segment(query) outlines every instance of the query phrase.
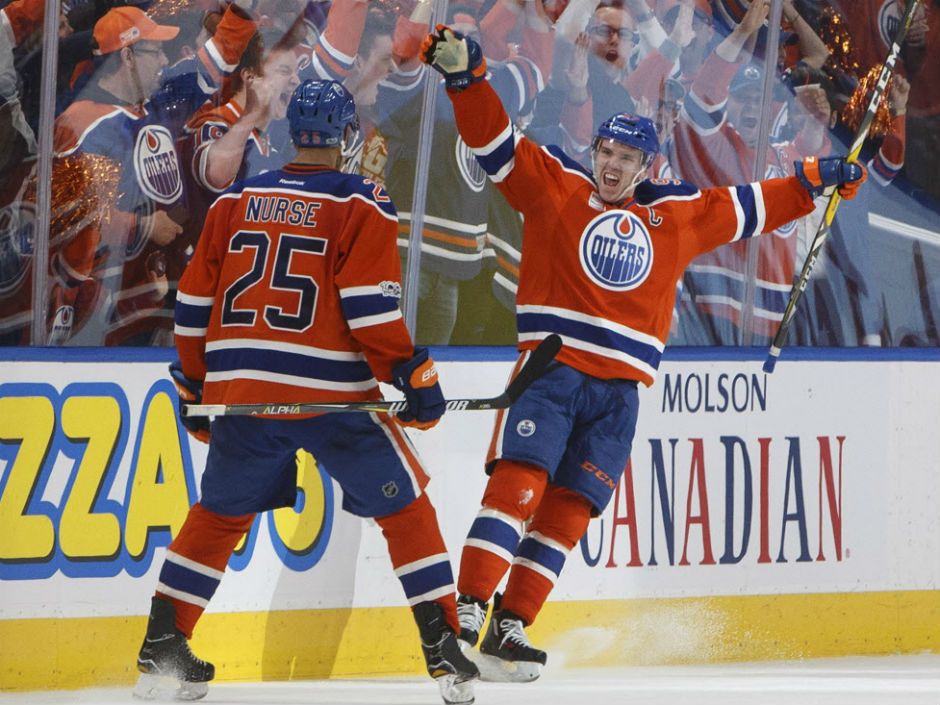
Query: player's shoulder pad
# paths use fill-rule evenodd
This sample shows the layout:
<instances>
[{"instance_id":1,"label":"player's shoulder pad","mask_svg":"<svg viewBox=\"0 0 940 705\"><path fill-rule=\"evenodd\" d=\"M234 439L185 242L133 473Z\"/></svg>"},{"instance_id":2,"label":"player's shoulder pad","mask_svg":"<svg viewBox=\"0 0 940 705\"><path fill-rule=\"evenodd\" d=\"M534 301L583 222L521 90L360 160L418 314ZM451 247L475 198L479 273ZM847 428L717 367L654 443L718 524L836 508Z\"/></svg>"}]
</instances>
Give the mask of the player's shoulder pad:
<instances>
[{"instance_id":1,"label":"player's shoulder pad","mask_svg":"<svg viewBox=\"0 0 940 705\"><path fill-rule=\"evenodd\" d=\"M304 173L286 172L282 170L271 170L234 183L221 195L238 194L250 189L269 189L287 192L296 191L304 191L315 197L320 194L334 200L351 202L366 201L389 218L397 219L397 212L390 198L384 188L376 183L357 174L348 174L330 170L321 170Z\"/></svg>"},{"instance_id":2,"label":"player's shoulder pad","mask_svg":"<svg viewBox=\"0 0 940 705\"><path fill-rule=\"evenodd\" d=\"M699 197L701 192L697 186L688 182L672 178L653 178L644 180L638 184L634 192L634 197L639 205L647 206L665 201L676 200L674 201L690 200Z\"/></svg>"},{"instance_id":3,"label":"player's shoulder pad","mask_svg":"<svg viewBox=\"0 0 940 705\"><path fill-rule=\"evenodd\" d=\"M566 154L561 148L556 145L548 145L542 148L551 156L558 160L565 170L574 171L590 180L593 180L591 172L579 163Z\"/></svg>"},{"instance_id":4,"label":"player's shoulder pad","mask_svg":"<svg viewBox=\"0 0 940 705\"><path fill-rule=\"evenodd\" d=\"M397 212L391 199L384 187L372 180L357 174L338 174L337 176L343 178L343 185L350 195L355 194L362 196L388 215L397 217Z\"/></svg>"}]
</instances>

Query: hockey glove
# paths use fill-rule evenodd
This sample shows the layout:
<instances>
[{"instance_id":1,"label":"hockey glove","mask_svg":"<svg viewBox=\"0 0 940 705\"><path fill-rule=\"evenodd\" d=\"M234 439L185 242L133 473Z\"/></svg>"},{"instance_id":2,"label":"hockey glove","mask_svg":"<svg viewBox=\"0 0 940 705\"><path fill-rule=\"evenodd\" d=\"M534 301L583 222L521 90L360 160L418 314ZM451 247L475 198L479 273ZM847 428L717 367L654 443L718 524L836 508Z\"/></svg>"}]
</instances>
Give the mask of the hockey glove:
<instances>
[{"instance_id":1,"label":"hockey glove","mask_svg":"<svg viewBox=\"0 0 940 705\"><path fill-rule=\"evenodd\" d=\"M181 368L180 360L175 360L169 367L171 376L177 388L180 421L189 434L201 442L208 443L210 436L210 423L208 417L190 417L183 415L183 404L200 404L202 400L202 383L186 377Z\"/></svg>"},{"instance_id":2,"label":"hockey glove","mask_svg":"<svg viewBox=\"0 0 940 705\"><path fill-rule=\"evenodd\" d=\"M429 65L444 76L447 88L459 91L485 78L487 67L479 44L472 39L452 30L444 24L437 24L435 33L429 34L422 43L420 49L420 56L423 62Z\"/></svg>"},{"instance_id":3,"label":"hockey glove","mask_svg":"<svg viewBox=\"0 0 940 705\"><path fill-rule=\"evenodd\" d=\"M427 349L417 347L413 358L396 366L393 370L393 385L404 393L408 405L407 409L397 414L396 419L402 425L425 430L435 426L445 411L445 402L438 380L438 376L433 361L429 356Z\"/></svg>"},{"instance_id":4,"label":"hockey glove","mask_svg":"<svg viewBox=\"0 0 940 705\"><path fill-rule=\"evenodd\" d=\"M814 156L806 158L799 162L794 162L796 175L807 190L812 198L822 195L826 187L834 186L838 187L840 196L845 199L853 199L860 186L867 178L867 170L862 164L848 162L845 158L836 157L820 159Z\"/></svg>"}]
</instances>

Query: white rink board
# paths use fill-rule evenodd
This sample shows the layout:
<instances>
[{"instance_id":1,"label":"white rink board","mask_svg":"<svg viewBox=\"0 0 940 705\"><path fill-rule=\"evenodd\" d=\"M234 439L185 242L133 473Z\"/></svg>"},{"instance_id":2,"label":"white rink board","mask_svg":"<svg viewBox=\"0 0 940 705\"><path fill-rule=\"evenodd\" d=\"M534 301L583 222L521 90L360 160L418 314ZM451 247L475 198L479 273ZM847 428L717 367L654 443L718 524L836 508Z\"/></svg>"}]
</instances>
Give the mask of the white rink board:
<instances>
[{"instance_id":1,"label":"white rink board","mask_svg":"<svg viewBox=\"0 0 940 705\"><path fill-rule=\"evenodd\" d=\"M632 457L632 517L624 482L616 509L613 501L570 557L552 600L569 600L937 589L940 578L940 534L938 530L940 382L936 364L913 362L780 362L774 375L764 376L759 362L665 361L655 387L642 390L640 419ZM62 440L62 424L56 419L56 439L27 514L45 514L57 533L55 555L0 563L0 619L136 615L146 610L167 541L167 532L152 534L149 553L136 560L123 547L117 556L73 562L62 554L74 526L63 528L63 496L83 445ZM209 610L219 612L404 605L377 527L341 512L339 491L334 492L328 540L312 567L294 571L273 548L265 517L247 553L222 584ZM156 397L172 394L165 363L5 362L0 370L0 397L45 395L59 414L62 396L121 396L123 447L100 512L124 520L128 484L142 439L141 411ZM482 464L493 421L493 412L452 412L431 432L411 434L433 477L430 489L454 563L477 507L485 480ZM504 386L511 362L440 362L441 381L448 397L491 396ZM726 448L732 448L734 484L730 553L726 548ZM0 487L7 487L18 445L7 441L0 457ZM205 447L194 441L182 456L197 479L205 458ZM654 450L662 448L661 470L669 491L653 493ZM670 564L661 496L673 518L673 556ZM820 481L821 455L831 458L833 488ZM2 512L0 537L26 524ZM745 454L751 466L752 487L749 504L743 491ZM829 515L830 496L841 519L841 560L834 546L840 523ZM743 519L748 503L751 509L749 540L743 552ZM615 509L617 514L616 549L610 551ZM631 518L639 551L631 553ZM706 496L708 522L704 521L700 497ZM712 562L706 561L706 525ZM163 433L161 443L177 443Z\"/></svg>"}]
</instances>

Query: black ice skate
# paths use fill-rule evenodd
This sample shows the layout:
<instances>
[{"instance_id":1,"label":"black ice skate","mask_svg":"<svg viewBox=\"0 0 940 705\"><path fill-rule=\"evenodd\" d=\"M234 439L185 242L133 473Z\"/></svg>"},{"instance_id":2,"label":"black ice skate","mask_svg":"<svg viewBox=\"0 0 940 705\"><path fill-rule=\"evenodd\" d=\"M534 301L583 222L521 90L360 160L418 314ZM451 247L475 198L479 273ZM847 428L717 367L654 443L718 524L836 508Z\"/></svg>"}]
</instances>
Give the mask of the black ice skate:
<instances>
[{"instance_id":1,"label":"black ice skate","mask_svg":"<svg viewBox=\"0 0 940 705\"><path fill-rule=\"evenodd\" d=\"M541 666L546 665L547 653L532 646L525 633L523 620L508 610L500 609L500 597L497 593L494 602L494 611L487 631L480 646L480 656L474 659L481 671L481 679L485 681L512 682L529 682L539 678Z\"/></svg>"},{"instance_id":2,"label":"black ice skate","mask_svg":"<svg viewBox=\"0 0 940 705\"><path fill-rule=\"evenodd\" d=\"M413 613L418 626L424 655L429 675L437 681L444 702L450 705L472 705L474 698L472 680L479 677L479 670L461 651L455 634L445 619L443 608L437 602L423 602L414 606Z\"/></svg>"},{"instance_id":3,"label":"black ice skate","mask_svg":"<svg viewBox=\"0 0 940 705\"><path fill-rule=\"evenodd\" d=\"M461 629L458 639L462 642L461 647L465 650L476 646L488 611L488 603L467 595L459 595L457 602L457 611Z\"/></svg>"},{"instance_id":4,"label":"black ice skate","mask_svg":"<svg viewBox=\"0 0 940 705\"><path fill-rule=\"evenodd\" d=\"M141 674L133 692L134 697L147 700L168 699L191 701L205 697L208 691L207 683L213 679L215 670L213 665L194 656L184 635L175 628L176 609L173 603L154 596L146 634L137 659L137 667Z\"/></svg>"}]
</instances>

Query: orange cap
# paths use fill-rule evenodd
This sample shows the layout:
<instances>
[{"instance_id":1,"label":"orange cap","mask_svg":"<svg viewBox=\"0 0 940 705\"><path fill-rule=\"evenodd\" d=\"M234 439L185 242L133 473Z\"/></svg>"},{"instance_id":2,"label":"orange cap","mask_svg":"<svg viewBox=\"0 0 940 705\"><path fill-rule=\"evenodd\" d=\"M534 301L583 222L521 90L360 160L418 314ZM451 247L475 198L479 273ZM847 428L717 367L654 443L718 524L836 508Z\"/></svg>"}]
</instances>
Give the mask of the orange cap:
<instances>
[{"instance_id":1,"label":"orange cap","mask_svg":"<svg viewBox=\"0 0 940 705\"><path fill-rule=\"evenodd\" d=\"M97 47L93 53L97 55L105 55L131 45L140 40L159 41L167 41L176 37L179 32L179 27L158 24L137 7L124 6L111 9L95 24L93 34Z\"/></svg>"}]
</instances>

